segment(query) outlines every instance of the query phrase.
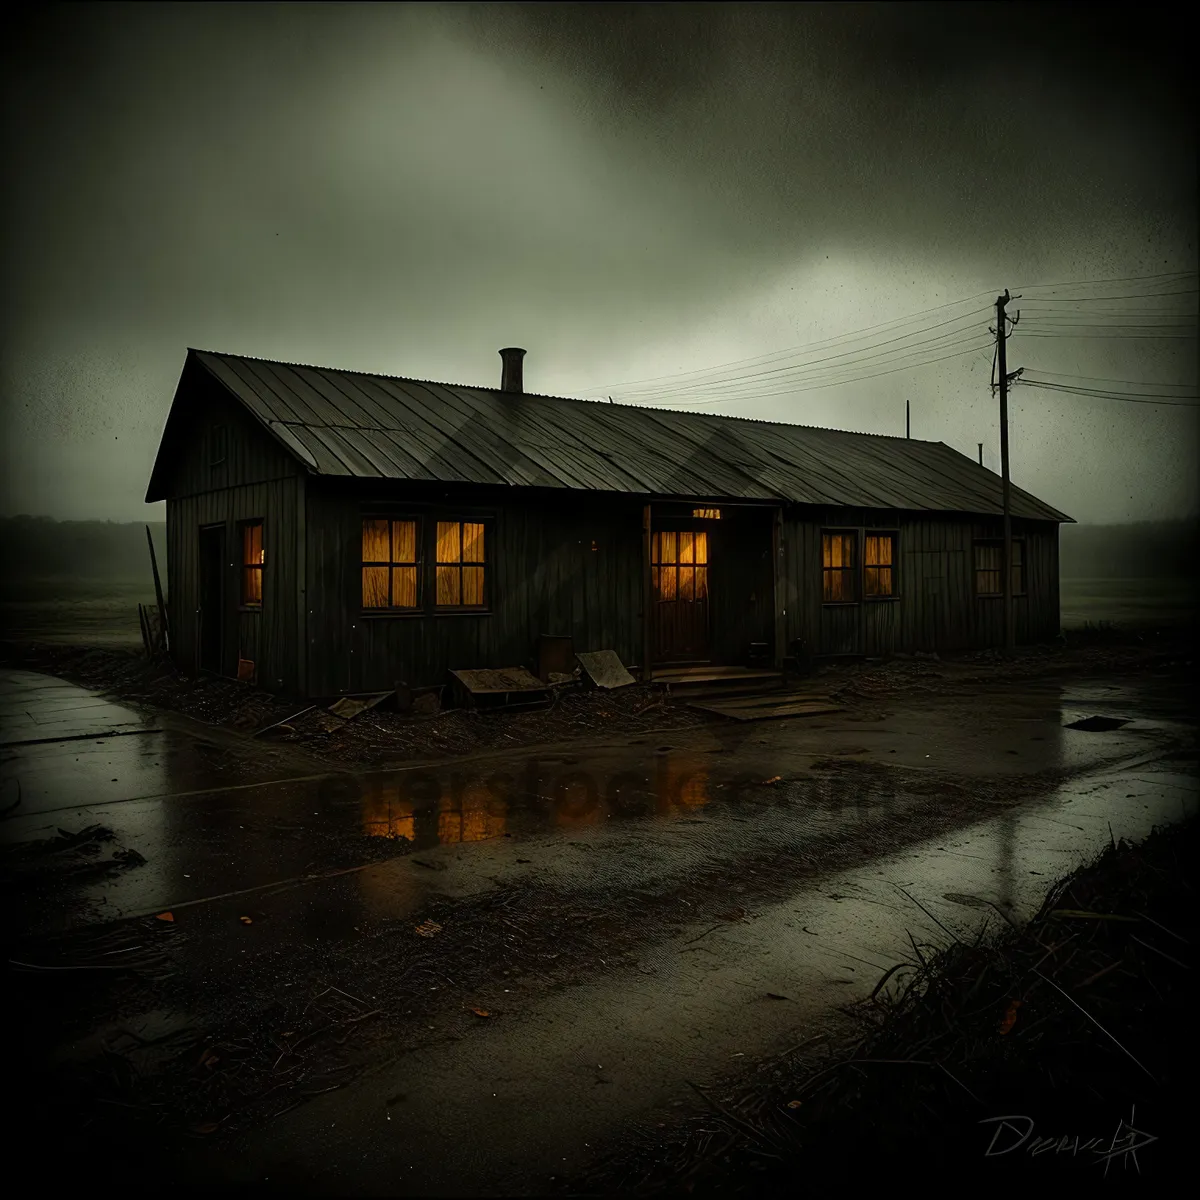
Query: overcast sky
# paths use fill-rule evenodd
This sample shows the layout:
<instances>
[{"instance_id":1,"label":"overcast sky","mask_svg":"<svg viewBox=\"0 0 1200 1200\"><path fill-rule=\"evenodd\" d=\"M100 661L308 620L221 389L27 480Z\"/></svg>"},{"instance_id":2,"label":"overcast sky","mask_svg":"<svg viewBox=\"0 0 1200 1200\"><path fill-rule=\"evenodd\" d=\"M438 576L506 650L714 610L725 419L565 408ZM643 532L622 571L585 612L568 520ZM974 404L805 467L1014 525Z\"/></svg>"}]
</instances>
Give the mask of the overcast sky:
<instances>
[{"instance_id":1,"label":"overcast sky","mask_svg":"<svg viewBox=\"0 0 1200 1200\"><path fill-rule=\"evenodd\" d=\"M726 372L751 377L702 410L900 435L910 400L913 436L943 441L998 467L998 426L985 307L1003 289L1196 270L1195 136L1182 29L1151 7L847 5L92 5L40 5L9 24L4 77L3 317L0 364L2 512L127 519L161 517L141 500L187 346L384 373L498 386L501 345L525 346L527 391L687 404L713 397L685 375L666 392L628 384L799 348L969 297L975 301L897 329L910 339L870 357L837 360L860 379L817 389L834 375L784 371L763 387L760 363ZM1084 522L1150 518L1197 510L1197 411L1020 387L1012 394L1013 481ZM1070 321L1195 310L1195 279L1037 288L1009 345L1010 368L1194 392L1196 340L1074 336ZM928 366L895 359L927 325L963 318L924 336ZM791 368L859 344L838 343L764 365Z\"/></svg>"}]
</instances>

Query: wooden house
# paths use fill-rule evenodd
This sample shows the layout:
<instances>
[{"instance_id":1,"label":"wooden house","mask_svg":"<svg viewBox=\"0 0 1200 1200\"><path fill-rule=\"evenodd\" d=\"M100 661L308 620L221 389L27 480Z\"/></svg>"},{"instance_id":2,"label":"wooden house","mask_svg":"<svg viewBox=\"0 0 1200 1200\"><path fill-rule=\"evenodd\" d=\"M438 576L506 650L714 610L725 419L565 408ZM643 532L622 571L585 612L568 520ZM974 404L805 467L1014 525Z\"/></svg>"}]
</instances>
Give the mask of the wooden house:
<instances>
[{"instance_id":1,"label":"wooden house","mask_svg":"<svg viewBox=\"0 0 1200 1200\"><path fill-rule=\"evenodd\" d=\"M251 677L261 686L315 698L442 683L450 670L534 665L540 635L571 635L576 650L612 649L634 669L686 663L743 664L756 653L778 667L787 656L863 655L990 647L1003 642L1001 480L946 444L763 421L527 394L522 388L522 350L505 349L500 388L451 385L188 350L145 499L166 501L168 602L173 654L182 668ZM1059 633L1058 525L1071 519L1016 487L1012 488L1014 613L1018 642L1049 640Z\"/></svg>"}]
</instances>

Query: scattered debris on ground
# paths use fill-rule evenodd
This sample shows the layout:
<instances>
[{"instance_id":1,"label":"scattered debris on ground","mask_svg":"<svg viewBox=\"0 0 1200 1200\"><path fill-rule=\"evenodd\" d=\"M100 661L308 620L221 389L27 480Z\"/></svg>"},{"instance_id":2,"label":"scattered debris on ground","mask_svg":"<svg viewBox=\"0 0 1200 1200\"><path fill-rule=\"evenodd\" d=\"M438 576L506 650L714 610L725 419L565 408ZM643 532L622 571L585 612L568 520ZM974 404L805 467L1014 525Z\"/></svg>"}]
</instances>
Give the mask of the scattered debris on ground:
<instances>
[{"instance_id":1,"label":"scattered debris on ground","mask_svg":"<svg viewBox=\"0 0 1200 1200\"><path fill-rule=\"evenodd\" d=\"M576 657L582 672L594 686L607 690L628 686L635 683L635 679L627 670L617 654L609 649L595 652L581 652Z\"/></svg>"},{"instance_id":2,"label":"scattered debris on ground","mask_svg":"<svg viewBox=\"0 0 1200 1200\"><path fill-rule=\"evenodd\" d=\"M59 828L55 837L14 843L0 848L0 893L12 896L17 893L56 896L67 883L77 884L93 878L100 878L144 865L147 860L133 848L118 848L108 857L102 857L102 847L114 841L114 831L102 825L93 825L74 832Z\"/></svg>"},{"instance_id":3,"label":"scattered debris on ground","mask_svg":"<svg viewBox=\"0 0 1200 1200\"><path fill-rule=\"evenodd\" d=\"M1118 843L1052 889L1037 916L1022 930L1000 924L969 943L947 933L941 947L913 944L913 958L886 971L868 1002L845 1009L846 1020L808 1038L777 1059L758 1064L747 1074L696 1087L707 1112L684 1119L633 1126L619 1151L559 1188L561 1194L793 1195L802 1180L832 1178L854 1161L855 1177L870 1183L906 1168L952 1172L957 1179L1026 1174L1047 1178L1101 1178L1107 1169L1167 1178L1187 1150L1182 1138L1195 1042L1193 973L1198 913L1190 869L1200 848L1200 822L1153 832L1142 844Z\"/></svg>"},{"instance_id":4,"label":"scattered debris on ground","mask_svg":"<svg viewBox=\"0 0 1200 1200\"><path fill-rule=\"evenodd\" d=\"M376 705L354 710L350 720L318 705L258 690L245 683L210 676L188 677L163 662L149 662L138 652L45 644L19 645L9 643L0 647L0 661L8 667L47 672L130 703L168 709L196 719L294 745L319 757L343 763L373 764L437 759L492 749L508 749L581 737L637 735L652 730L690 728L707 724L711 718L675 703L652 686L635 685L610 692L580 688L575 679L549 688L550 706L538 710L494 713L441 707L436 690L414 697L410 711L398 711L387 694Z\"/></svg>"},{"instance_id":5,"label":"scattered debris on ground","mask_svg":"<svg viewBox=\"0 0 1200 1200\"><path fill-rule=\"evenodd\" d=\"M532 710L488 712L442 707L438 688L402 698L398 692L342 698L331 709L263 691L232 679L185 676L163 661L149 662L137 651L9 642L0 644L2 665L52 673L130 703L164 708L214 724L296 745L319 757L344 763L373 764L425 760L588 737L623 736L657 730L699 727L721 718L692 707L663 687L634 683L617 687L584 687L574 677L548 685L549 706ZM811 681L837 705L870 704L900 694L965 690L1000 680L1131 671L1173 663L1191 664L1194 645L1189 631L1116 631L1105 629L1069 635L1061 644L1020 648L1012 660L995 651L974 652L943 660L934 656L898 657L882 662L821 665Z\"/></svg>"}]
</instances>

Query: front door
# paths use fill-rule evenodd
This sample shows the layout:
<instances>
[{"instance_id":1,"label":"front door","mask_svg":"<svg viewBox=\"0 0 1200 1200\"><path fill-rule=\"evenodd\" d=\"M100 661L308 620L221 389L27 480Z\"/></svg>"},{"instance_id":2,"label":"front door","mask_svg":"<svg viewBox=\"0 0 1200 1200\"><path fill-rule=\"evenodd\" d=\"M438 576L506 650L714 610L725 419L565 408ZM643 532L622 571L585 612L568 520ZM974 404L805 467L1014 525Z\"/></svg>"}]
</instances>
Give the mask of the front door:
<instances>
[{"instance_id":1,"label":"front door","mask_svg":"<svg viewBox=\"0 0 1200 1200\"><path fill-rule=\"evenodd\" d=\"M708 535L704 529L655 530L652 535L652 593L654 600L654 660L660 663L706 661L709 656L709 589L708 570L709 558Z\"/></svg>"},{"instance_id":2,"label":"front door","mask_svg":"<svg viewBox=\"0 0 1200 1200\"><path fill-rule=\"evenodd\" d=\"M220 673L222 667L224 632L224 603L226 572L225 526L221 525L200 529L199 556L199 604L200 608L198 658L199 669Z\"/></svg>"}]
</instances>

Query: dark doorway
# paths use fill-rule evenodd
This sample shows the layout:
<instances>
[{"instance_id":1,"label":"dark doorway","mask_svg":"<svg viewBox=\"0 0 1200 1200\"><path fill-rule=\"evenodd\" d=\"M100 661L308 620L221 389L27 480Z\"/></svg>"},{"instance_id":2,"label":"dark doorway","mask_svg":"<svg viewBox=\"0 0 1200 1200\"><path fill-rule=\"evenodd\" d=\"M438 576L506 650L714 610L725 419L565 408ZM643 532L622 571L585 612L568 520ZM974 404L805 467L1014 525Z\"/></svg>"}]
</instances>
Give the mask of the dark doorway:
<instances>
[{"instance_id":1,"label":"dark doorway","mask_svg":"<svg viewBox=\"0 0 1200 1200\"><path fill-rule=\"evenodd\" d=\"M654 661L663 663L707 661L710 653L709 634L709 537L706 529L688 528L655 531L652 536L652 594L654 598Z\"/></svg>"},{"instance_id":2,"label":"dark doorway","mask_svg":"<svg viewBox=\"0 0 1200 1200\"><path fill-rule=\"evenodd\" d=\"M224 640L224 601L226 570L226 530L223 525L200 529L199 556L199 630L198 663L200 669L220 673Z\"/></svg>"}]
</instances>

